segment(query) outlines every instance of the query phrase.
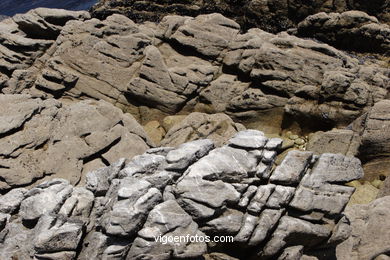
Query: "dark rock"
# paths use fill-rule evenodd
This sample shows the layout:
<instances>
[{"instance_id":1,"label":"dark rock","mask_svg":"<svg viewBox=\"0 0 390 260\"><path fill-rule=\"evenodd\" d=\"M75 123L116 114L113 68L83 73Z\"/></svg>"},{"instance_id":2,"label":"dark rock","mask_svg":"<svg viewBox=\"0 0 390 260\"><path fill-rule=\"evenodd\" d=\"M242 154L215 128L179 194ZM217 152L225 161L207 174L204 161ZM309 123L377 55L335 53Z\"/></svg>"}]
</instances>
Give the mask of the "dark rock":
<instances>
[{"instance_id":1,"label":"dark rock","mask_svg":"<svg viewBox=\"0 0 390 260\"><path fill-rule=\"evenodd\" d=\"M363 12L355 11L349 11L340 14L336 13L332 13L328 14L324 13L319 13L308 17L298 24L298 30L297 35L304 37L308 37L315 38L321 41L325 42L338 48L362 52L369 52L385 54L390 54L390 29L389 25L379 23L376 17L370 16Z\"/></svg>"},{"instance_id":2,"label":"dark rock","mask_svg":"<svg viewBox=\"0 0 390 260\"><path fill-rule=\"evenodd\" d=\"M256 27L273 32L285 30L289 28L309 15L321 12L342 12L350 10L360 10L379 17L384 21L389 22L389 2L385 0L380 0L373 3L368 3L362 0L349 2L344 0L335 3L328 1L315 1L311 3L299 0L295 1L274 0L263 2L254 0L222 1L211 0L203 1L170 1L160 2L155 0L141 1L136 0L126 1L102 0L92 8L92 15L101 19L106 17L114 13L120 13L126 15L133 20L138 22L149 21L157 22L167 15L177 15L194 16L216 12L220 13L236 21L246 30L250 28Z\"/></svg>"}]
</instances>

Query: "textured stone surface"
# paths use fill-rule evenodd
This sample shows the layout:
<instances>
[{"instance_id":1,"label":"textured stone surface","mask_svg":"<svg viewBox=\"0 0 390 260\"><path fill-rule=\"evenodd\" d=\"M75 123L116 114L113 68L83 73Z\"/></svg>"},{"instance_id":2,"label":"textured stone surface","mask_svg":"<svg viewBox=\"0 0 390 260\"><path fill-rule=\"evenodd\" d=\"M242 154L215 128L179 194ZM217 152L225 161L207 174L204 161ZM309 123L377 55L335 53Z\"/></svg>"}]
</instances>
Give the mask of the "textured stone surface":
<instances>
[{"instance_id":1,"label":"textured stone surface","mask_svg":"<svg viewBox=\"0 0 390 260\"><path fill-rule=\"evenodd\" d=\"M364 129L362 137L362 143L360 147L361 151L359 152L364 155L365 158L371 158L389 156L390 152L390 133L388 129L390 125L390 115L389 117L390 102L389 100L385 100L375 104L375 105L369 112L366 118L365 123Z\"/></svg>"},{"instance_id":2,"label":"textured stone surface","mask_svg":"<svg viewBox=\"0 0 390 260\"><path fill-rule=\"evenodd\" d=\"M383 183L383 185L380 190L378 196L378 198L388 196L390 196L390 178L386 178L386 179Z\"/></svg>"},{"instance_id":3,"label":"textured stone surface","mask_svg":"<svg viewBox=\"0 0 390 260\"><path fill-rule=\"evenodd\" d=\"M388 196L376 200L367 205L355 205L347 208L345 212L346 216L350 219L352 230L351 236L344 242L338 246L336 251L337 255L337 259L349 259L353 260L358 259L373 259L382 254L386 255L390 251L388 242L390 238L389 226L390 224L388 220L389 216L390 197Z\"/></svg>"},{"instance_id":4,"label":"textured stone surface","mask_svg":"<svg viewBox=\"0 0 390 260\"><path fill-rule=\"evenodd\" d=\"M0 173L1 179L0 190L6 190L16 186L28 185L48 175L65 178L73 184L80 183L84 166L92 160L109 163L113 163L122 157L131 158L136 155L144 152L152 145L142 128L131 115L124 113L107 102L101 101L84 101L68 103L50 99L33 98L27 95L2 95L0 97L2 106L0 110L0 128L1 133L0 144L2 148L0 152Z\"/></svg>"},{"instance_id":5,"label":"textured stone surface","mask_svg":"<svg viewBox=\"0 0 390 260\"><path fill-rule=\"evenodd\" d=\"M163 2L155 0L140 1L136 0L126 1L101 0L98 4L94 6L92 13L97 17L105 17L113 13L121 13L128 16L136 21L157 21L166 15L173 14L195 16L201 14L215 12L221 13L230 18L235 20L246 29L253 27L259 27L266 30L273 31L285 30L309 15L321 12L343 12L349 10L360 10L378 16L385 21L390 22L389 11L389 2L385 0L381 0L370 3L361 0L353 1L349 1L343 0L335 2L329 1L314 1L309 3L301 0L291 1L280 0L258 1L254 0L220 1L215 0L197 1L193 0L187 1L176 1L168 0Z\"/></svg>"},{"instance_id":6,"label":"textured stone surface","mask_svg":"<svg viewBox=\"0 0 390 260\"><path fill-rule=\"evenodd\" d=\"M300 172L299 177L292 182L277 182L265 185L267 175L258 175L258 164L266 165L271 168L275 162L267 157L268 152L280 153L280 139L267 139L261 131L247 130L238 133L224 146L216 148L211 140L196 140L174 148L165 147L151 149L127 162L123 158L109 166L88 173L85 187L75 187L62 179L54 179L43 183L31 189L14 189L0 197L0 226L2 239L0 243L0 255L2 259L28 259L32 257L39 259L183 259L201 258L210 259L230 259L256 257L289 259L300 256L305 249L312 250L337 244L348 238L348 220L340 217L353 189L342 184L361 177L361 167L358 159L332 154L325 154L314 158L311 153L292 153L269 176L288 166L291 171ZM231 245L237 248L237 252L222 249L221 253L211 253L213 249L206 240L218 235L227 235L234 239ZM173 236L188 236L202 237L198 242L183 240L173 241ZM248 145L247 137L263 141ZM287 164L288 158L293 160L294 164ZM214 246L222 246L221 242Z\"/></svg>"},{"instance_id":7,"label":"textured stone surface","mask_svg":"<svg viewBox=\"0 0 390 260\"><path fill-rule=\"evenodd\" d=\"M28 73L23 70L29 67L50 48L60 33L66 22L72 20L83 20L90 19L90 15L86 12L82 11L78 12L55 9L39 8L29 11L28 13L15 15L12 19L7 19L1 22L0 27L0 56L1 60L0 65L1 69L0 76L0 89L6 87L4 79L10 78L12 74L15 70L19 70L17 77L28 77ZM14 88L18 88L18 82L12 82Z\"/></svg>"},{"instance_id":8,"label":"textured stone surface","mask_svg":"<svg viewBox=\"0 0 390 260\"><path fill-rule=\"evenodd\" d=\"M282 33L275 35L255 28L243 33L237 23L219 14L214 13L195 17L179 16L167 16L158 24L136 24L125 16L115 14L102 21L83 17L66 22L59 34L49 33L55 41L36 37L32 39L23 37L23 41L39 41L39 50L35 51L36 56L20 60L17 51L10 49L7 42L2 43L4 69L0 73L0 82L3 93L26 93L42 97L90 98L109 102L127 112L132 113L143 125L175 113L188 114L195 111L209 113L225 113L237 122L245 123L247 127L274 133L280 131L283 121L292 117L307 128L316 130L336 126L346 126L377 102L387 97L389 69L378 62L359 60L328 45ZM4 21L0 27L13 37L20 36L9 32L20 29L21 25ZM154 127L154 139L159 142L163 134L161 127ZM51 30L37 26L41 35L48 34ZM160 143L174 145L165 138ZM171 127L166 135L170 135Z\"/></svg>"},{"instance_id":9,"label":"textured stone surface","mask_svg":"<svg viewBox=\"0 0 390 260\"><path fill-rule=\"evenodd\" d=\"M328 14L324 13L319 13L308 17L303 21L298 24L298 35L302 37L312 37L332 45L339 48L358 51L384 53L390 54L390 29L389 25L379 23L376 17L370 16L363 12L355 11L350 11L339 14L340 13L332 13Z\"/></svg>"},{"instance_id":10,"label":"textured stone surface","mask_svg":"<svg viewBox=\"0 0 390 260\"><path fill-rule=\"evenodd\" d=\"M246 129L243 125L234 122L231 118L223 114L209 114L194 112L187 116L182 121L175 124L167 133L161 143L161 145L168 146L176 146L186 142L203 138L208 138L214 141L219 146L225 143L237 132Z\"/></svg>"},{"instance_id":11,"label":"textured stone surface","mask_svg":"<svg viewBox=\"0 0 390 260\"><path fill-rule=\"evenodd\" d=\"M306 147L307 150L312 151L318 154L323 153L340 153L349 156L356 156L358 153L358 149L360 145L360 139L359 134L352 130L346 129L337 129L326 132L319 131L309 136L309 141Z\"/></svg>"}]
</instances>

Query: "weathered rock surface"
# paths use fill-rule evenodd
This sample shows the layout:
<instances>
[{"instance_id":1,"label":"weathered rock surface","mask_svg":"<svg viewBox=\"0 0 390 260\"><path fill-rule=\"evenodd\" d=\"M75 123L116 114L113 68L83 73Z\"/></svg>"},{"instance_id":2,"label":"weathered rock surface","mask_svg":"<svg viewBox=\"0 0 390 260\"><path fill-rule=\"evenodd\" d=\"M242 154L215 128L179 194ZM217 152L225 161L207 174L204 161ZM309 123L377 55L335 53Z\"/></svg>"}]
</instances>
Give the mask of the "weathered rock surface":
<instances>
[{"instance_id":1,"label":"weathered rock surface","mask_svg":"<svg viewBox=\"0 0 390 260\"><path fill-rule=\"evenodd\" d=\"M238 123L234 123L230 117L222 113L214 114L208 114L195 112L190 114L181 121L173 125L166 134L161 142L161 145L166 146L176 146L183 143L199 139L207 138L212 140L219 146L225 143L239 131L244 130L244 126Z\"/></svg>"},{"instance_id":2,"label":"weathered rock surface","mask_svg":"<svg viewBox=\"0 0 390 260\"><path fill-rule=\"evenodd\" d=\"M336 251L337 259L345 260L348 259L354 260L367 259L382 259L380 255L388 255L390 250L390 246L388 242L390 238L390 224L389 219L390 195L376 200L366 205L355 205L347 208L345 212L351 223L351 236L345 241L338 246Z\"/></svg>"},{"instance_id":3,"label":"weathered rock surface","mask_svg":"<svg viewBox=\"0 0 390 260\"><path fill-rule=\"evenodd\" d=\"M251 130L238 132L225 146L217 148L211 140L198 140L186 143L176 148L166 147L154 148L126 163L124 158L99 170L88 173L85 187L76 187L61 179L47 181L29 190L15 189L0 197L0 224L1 230L0 255L2 259L173 259L190 259L204 257L208 259L246 259L253 257L289 259L300 256L306 251L336 245L348 237L348 221L342 217L342 212L354 189L341 184L363 177L362 169L358 159L341 155L325 154L318 157L309 152L290 153L282 164L273 170L275 158L281 147L281 139L268 139L262 132ZM219 252L212 252L211 244L205 242L206 237L211 240L217 235L228 235L235 240L230 244L216 243ZM189 241L173 241L173 236L188 236L194 237ZM293 180L289 181L289 172L297 172ZM195 237L204 239L194 243Z\"/></svg>"},{"instance_id":4,"label":"weathered rock surface","mask_svg":"<svg viewBox=\"0 0 390 260\"><path fill-rule=\"evenodd\" d=\"M31 39L39 42L39 59L32 57L16 60L11 52L7 57L12 57L13 63L1 74L0 79L3 93L26 93L42 97L62 97L103 99L132 114L141 121L144 108L155 109L166 115L178 113L187 114L194 111L212 113L224 113L250 127L274 133L280 130L284 117L291 116L308 127L318 129L324 126L346 126L377 102L387 97L389 69L376 64L359 64L358 60L328 45L302 39L283 33L276 35L257 29L252 29L245 33L240 33L240 25L220 14L201 15L195 18L184 16L167 16L157 25L152 23L136 24L124 16L115 14L102 21L95 19L84 20L72 20L66 23L57 39L58 26L50 29L34 26L35 34L40 35L50 34L50 39ZM22 29L25 22L11 23L1 22L1 27L9 31ZM1 45L8 46L6 42Z\"/></svg>"},{"instance_id":5,"label":"weathered rock surface","mask_svg":"<svg viewBox=\"0 0 390 260\"><path fill-rule=\"evenodd\" d=\"M12 73L17 70L18 77L27 77L23 70L29 67L50 48L60 33L67 21L74 20L83 20L90 19L89 13L82 11L76 12L57 9L37 8L25 14L19 14L10 19L6 19L0 23L0 89L6 86L4 81L11 77ZM19 83L14 82L15 86Z\"/></svg>"},{"instance_id":6,"label":"weathered rock surface","mask_svg":"<svg viewBox=\"0 0 390 260\"><path fill-rule=\"evenodd\" d=\"M377 19L373 16L370 16L363 12L357 11L349 11L340 14L338 13L331 13L327 14L322 12L308 17L303 21L298 24L298 29L297 34L302 37L312 37L327 43L338 48L357 51L382 53L390 55L390 29L389 25L379 23Z\"/></svg>"},{"instance_id":7,"label":"weathered rock surface","mask_svg":"<svg viewBox=\"0 0 390 260\"><path fill-rule=\"evenodd\" d=\"M319 154L322 153L340 153L344 155L351 156L357 156L360 143L360 135L352 130L346 129L335 129L330 131L325 132L321 131L315 133L309 136L309 141L306 147L307 150L312 151Z\"/></svg>"},{"instance_id":8,"label":"weathered rock surface","mask_svg":"<svg viewBox=\"0 0 390 260\"><path fill-rule=\"evenodd\" d=\"M325 152L340 153L346 155L354 155L360 158L364 164L363 166L365 174L364 179L371 182L377 180L383 181L386 177L390 175L390 161L389 157L390 153L390 131L388 130L390 126L390 120L388 115L390 110L390 100L383 100L378 102L366 113L357 119L346 129L336 129L326 132L317 132L310 136L307 149L315 152L319 154Z\"/></svg>"},{"instance_id":9,"label":"weathered rock surface","mask_svg":"<svg viewBox=\"0 0 390 260\"><path fill-rule=\"evenodd\" d=\"M218 12L236 21L245 29L256 27L270 31L278 31L285 30L303 19L309 15L321 12L342 12L350 10L360 10L379 17L384 21L389 22L390 20L389 11L390 5L388 0L380 0L368 3L361 0L349 1L343 0L335 2L329 1L317 1L308 2L297 0L293 1L281 0L258 1L254 0L222 1L213 0L199 1L176 1L170 0L161 2L156 0L138 1L139 0L123 1L101 0L98 4L93 7L92 12L93 16L100 18L104 18L114 13L121 13L138 22L147 21L158 21L165 16L174 14L178 15L195 16L214 12Z\"/></svg>"},{"instance_id":10,"label":"weathered rock surface","mask_svg":"<svg viewBox=\"0 0 390 260\"><path fill-rule=\"evenodd\" d=\"M368 113L364 123L363 131L362 136L362 143L360 149L360 153L366 158L385 157L390 155L390 131L388 131L390 124L390 118L389 114L390 106L390 100L384 100L377 103L373 107Z\"/></svg>"},{"instance_id":11,"label":"weathered rock surface","mask_svg":"<svg viewBox=\"0 0 390 260\"><path fill-rule=\"evenodd\" d=\"M380 190L378 194L378 198L388 196L390 196L390 178L386 178L386 179L383 183L383 185Z\"/></svg>"},{"instance_id":12,"label":"weathered rock surface","mask_svg":"<svg viewBox=\"0 0 390 260\"><path fill-rule=\"evenodd\" d=\"M4 15L0 15L0 21L4 20L10 17Z\"/></svg>"},{"instance_id":13,"label":"weathered rock surface","mask_svg":"<svg viewBox=\"0 0 390 260\"><path fill-rule=\"evenodd\" d=\"M26 95L7 95L1 94L0 99L1 106L0 111L0 172L1 180L0 189L4 191L15 187L28 185L49 175L67 179L74 185L78 183L82 175L91 163L103 165L113 163L122 157L131 158L136 155L144 152L152 145L142 128L130 114L125 114L119 109L104 101L61 102L53 99L44 100Z\"/></svg>"}]
</instances>

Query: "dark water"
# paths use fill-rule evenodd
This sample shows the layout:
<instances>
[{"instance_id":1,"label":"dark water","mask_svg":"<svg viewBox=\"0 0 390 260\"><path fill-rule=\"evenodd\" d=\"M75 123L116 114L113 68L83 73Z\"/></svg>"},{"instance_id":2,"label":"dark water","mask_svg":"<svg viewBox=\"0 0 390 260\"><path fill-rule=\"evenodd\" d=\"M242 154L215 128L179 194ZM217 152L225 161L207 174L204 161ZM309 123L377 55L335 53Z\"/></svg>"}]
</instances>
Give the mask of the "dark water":
<instances>
[{"instance_id":1,"label":"dark water","mask_svg":"<svg viewBox=\"0 0 390 260\"><path fill-rule=\"evenodd\" d=\"M17 13L24 13L31 9L39 7L58 8L72 10L87 10L99 0L0 0L0 15L12 16Z\"/></svg>"}]
</instances>

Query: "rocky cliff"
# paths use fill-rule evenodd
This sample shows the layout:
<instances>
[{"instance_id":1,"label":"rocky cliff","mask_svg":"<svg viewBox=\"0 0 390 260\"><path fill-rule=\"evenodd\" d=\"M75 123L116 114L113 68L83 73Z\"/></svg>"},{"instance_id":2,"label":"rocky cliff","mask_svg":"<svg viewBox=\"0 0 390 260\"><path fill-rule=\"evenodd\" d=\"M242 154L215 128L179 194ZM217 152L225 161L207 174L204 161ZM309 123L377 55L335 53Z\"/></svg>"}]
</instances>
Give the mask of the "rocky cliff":
<instances>
[{"instance_id":1,"label":"rocky cliff","mask_svg":"<svg viewBox=\"0 0 390 260\"><path fill-rule=\"evenodd\" d=\"M90 13L40 8L0 21L0 208L0 259L202 259L206 260L261 259L386 259L390 251L388 244L390 144L389 59L389 28L386 13L376 13L380 19L354 9L364 10L372 14L376 10L388 8L388 2L383 1L369 7L361 3L324 3L308 8L301 2L295 12L290 1L288 11L272 2L243 4L239 1L216 3L212 9L209 2L171 4L143 2L103 2ZM233 243L199 242L161 243L154 239L160 236L170 237L187 235L213 238L222 235L234 237ZM271 33L291 26L297 26L287 32ZM318 11L347 11L340 13L314 13ZM277 16L275 24L267 23ZM249 8L258 12L250 15Z\"/></svg>"}]
</instances>

